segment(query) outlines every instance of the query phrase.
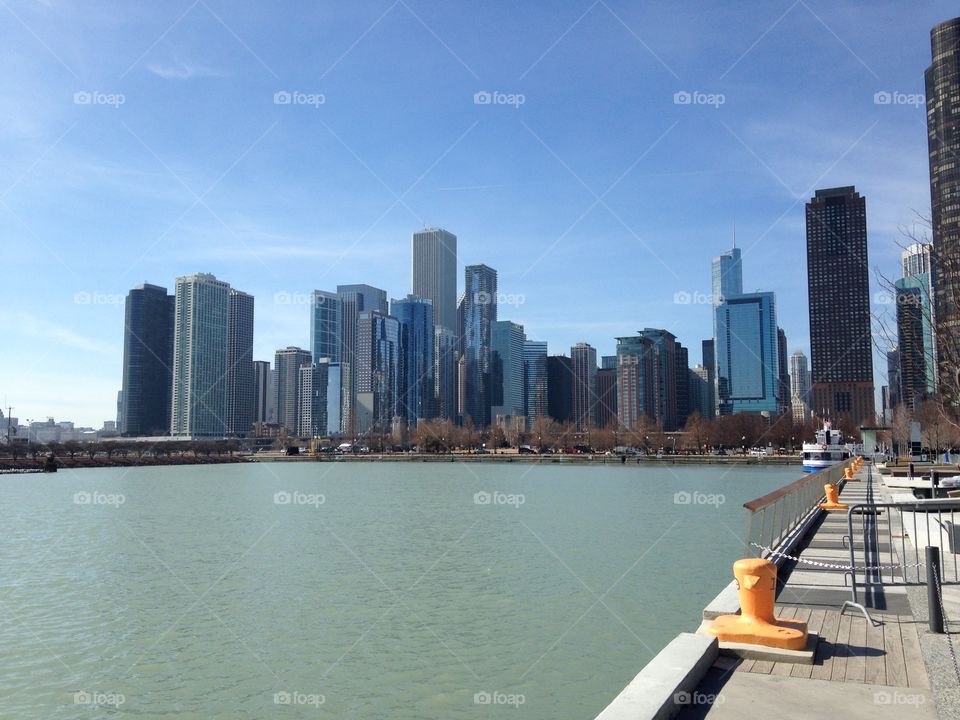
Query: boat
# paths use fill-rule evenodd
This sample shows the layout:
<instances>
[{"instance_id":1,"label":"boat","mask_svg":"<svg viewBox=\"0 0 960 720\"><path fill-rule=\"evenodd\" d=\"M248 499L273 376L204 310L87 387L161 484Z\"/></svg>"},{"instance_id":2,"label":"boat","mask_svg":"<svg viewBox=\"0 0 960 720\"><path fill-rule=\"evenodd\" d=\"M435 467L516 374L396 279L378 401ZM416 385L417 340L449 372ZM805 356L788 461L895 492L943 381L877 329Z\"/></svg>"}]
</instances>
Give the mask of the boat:
<instances>
[{"instance_id":1,"label":"boat","mask_svg":"<svg viewBox=\"0 0 960 720\"><path fill-rule=\"evenodd\" d=\"M816 472L849 459L852 455L850 448L844 444L842 432L832 428L832 424L828 420L815 434L815 442L803 444L802 449L803 472Z\"/></svg>"}]
</instances>

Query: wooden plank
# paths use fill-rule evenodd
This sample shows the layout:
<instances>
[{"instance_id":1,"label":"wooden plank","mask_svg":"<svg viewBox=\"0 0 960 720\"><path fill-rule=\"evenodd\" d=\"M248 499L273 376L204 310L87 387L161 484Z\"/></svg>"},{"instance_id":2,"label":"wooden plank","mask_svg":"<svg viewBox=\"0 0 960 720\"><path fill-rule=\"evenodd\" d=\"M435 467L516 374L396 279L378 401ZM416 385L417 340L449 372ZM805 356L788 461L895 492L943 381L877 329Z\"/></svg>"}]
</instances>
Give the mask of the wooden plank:
<instances>
[{"instance_id":1,"label":"wooden plank","mask_svg":"<svg viewBox=\"0 0 960 720\"><path fill-rule=\"evenodd\" d=\"M904 660L908 681L907 687L922 689L930 689L930 685L920 646L917 623L912 621L903 623L900 627L904 656Z\"/></svg>"},{"instance_id":2,"label":"wooden plank","mask_svg":"<svg viewBox=\"0 0 960 720\"><path fill-rule=\"evenodd\" d=\"M841 682L845 680L846 664L849 658L849 650L848 645L851 623L851 615L844 615L840 618L836 645L832 662L831 680Z\"/></svg>"},{"instance_id":3,"label":"wooden plank","mask_svg":"<svg viewBox=\"0 0 960 720\"><path fill-rule=\"evenodd\" d=\"M743 671L744 672L752 672L756 660L746 659L739 664L736 669L737 672Z\"/></svg>"},{"instance_id":4,"label":"wooden plank","mask_svg":"<svg viewBox=\"0 0 960 720\"><path fill-rule=\"evenodd\" d=\"M778 614L779 616L804 622L808 620L811 612L809 608L802 608L786 607L783 612ZM781 676L790 676L792 671L795 666L793 663L775 663L770 674Z\"/></svg>"},{"instance_id":5,"label":"wooden plank","mask_svg":"<svg viewBox=\"0 0 960 720\"><path fill-rule=\"evenodd\" d=\"M903 643L901 637L901 626L898 618L889 620L883 627L883 638L886 655L886 684L898 687L908 687L908 681L905 663Z\"/></svg>"},{"instance_id":6,"label":"wooden plank","mask_svg":"<svg viewBox=\"0 0 960 720\"><path fill-rule=\"evenodd\" d=\"M885 623L896 623L892 616L886 616L883 621L884 625L877 626L864 622L866 632L865 639L866 654L865 659L865 683L870 684L883 685L888 684L886 678L886 661L887 651L885 644Z\"/></svg>"},{"instance_id":7,"label":"wooden plank","mask_svg":"<svg viewBox=\"0 0 960 720\"><path fill-rule=\"evenodd\" d=\"M849 682L864 683L866 671L866 632L867 621L861 616L852 616L847 646L847 660L844 681Z\"/></svg>"},{"instance_id":8,"label":"wooden plank","mask_svg":"<svg viewBox=\"0 0 960 720\"><path fill-rule=\"evenodd\" d=\"M820 641L818 645L823 642L822 637L822 628L827 611L823 609L812 609L808 619L808 633L817 635ZM811 678L814 665L798 664L794 664L790 673L792 677Z\"/></svg>"},{"instance_id":9,"label":"wooden plank","mask_svg":"<svg viewBox=\"0 0 960 720\"><path fill-rule=\"evenodd\" d=\"M752 672L756 673L765 674L769 674L775 664L774 662L770 661L765 661L757 660L754 664Z\"/></svg>"},{"instance_id":10,"label":"wooden plank","mask_svg":"<svg viewBox=\"0 0 960 720\"><path fill-rule=\"evenodd\" d=\"M821 641L818 647L811 675L812 678L830 680L837 643L837 634L840 623L840 613L832 610L827 612L821 630Z\"/></svg>"}]
</instances>

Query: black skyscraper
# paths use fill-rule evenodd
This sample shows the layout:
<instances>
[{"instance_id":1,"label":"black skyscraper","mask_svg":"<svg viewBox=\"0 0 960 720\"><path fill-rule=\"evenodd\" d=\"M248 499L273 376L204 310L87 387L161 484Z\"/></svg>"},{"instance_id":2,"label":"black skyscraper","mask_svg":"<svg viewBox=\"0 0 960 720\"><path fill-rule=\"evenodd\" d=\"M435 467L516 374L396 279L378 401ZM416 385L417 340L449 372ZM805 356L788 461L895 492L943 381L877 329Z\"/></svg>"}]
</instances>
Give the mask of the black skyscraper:
<instances>
[{"instance_id":1,"label":"black skyscraper","mask_svg":"<svg viewBox=\"0 0 960 720\"><path fill-rule=\"evenodd\" d=\"M128 292L125 305L124 347L122 393L122 434L129 436L146 436L168 434L170 426L173 338L175 299L165 288L144 283Z\"/></svg>"},{"instance_id":2,"label":"black skyscraper","mask_svg":"<svg viewBox=\"0 0 960 720\"><path fill-rule=\"evenodd\" d=\"M957 380L957 368L960 363L960 236L960 17L936 25L931 31L932 63L925 73L929 162L931 196L935 306L935 317L939 332L941 391L955 402L960 398L960 384Z\"/></svg>"},{"instance_id":3,"label":"black skyscraper","mask_svg":"<svg viewBox=\"0 0 960 720\"><path fill-rule=\"evenodd\" d=\"M816 191L815 196L806 206L807 255L812 377L812 410L818 417L835 420L845 419L849 427L874 422L875 413L872 354L872 339L865 198L850 186Z\"/></svg>"},{"instance_id":4,"label":"black skyscraper","mask_svg":"<svg viewBox=\"0 0 960 720\"><path fill-rule=\"evenodd\" d=\"M560 356L548 356L546 365L547 370L548 415L557 422L566 422L571 420L573 416L573 365L570 357Z\"/></svg>"}]
</instances>

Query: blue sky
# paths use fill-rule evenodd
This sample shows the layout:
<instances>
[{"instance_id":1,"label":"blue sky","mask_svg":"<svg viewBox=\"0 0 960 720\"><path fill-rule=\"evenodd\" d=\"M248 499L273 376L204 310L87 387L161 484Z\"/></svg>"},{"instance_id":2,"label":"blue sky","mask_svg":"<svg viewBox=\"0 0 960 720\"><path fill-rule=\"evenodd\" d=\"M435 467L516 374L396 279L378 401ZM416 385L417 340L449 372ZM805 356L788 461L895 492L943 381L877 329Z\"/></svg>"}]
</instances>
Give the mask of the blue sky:
<instances>
[{"instance_id":1,"label":"blue sky","mask_svg":"<svg viewBox=\"0 0 960 720\"><path fill-rule=\"evenodd\" d=\"M0 5L0 236L2 244L0 391L22 420L53 416L95 426L112 417L121 380L123 295L144 280L172 288L176 275L206 270L257 296L255 358L271 360L275 347L308 343L307 293L365 281L400 297L409 291L409 236L424 225L446 227L459 237L460 265L483 262L499 270L500 290L514 302L499 311L559 353L584 340L610 355L616 337L648 326L669 328L700 361L700 341L711 333L709 305L674 301L680 292L698 299L710 292L710 257L730 247L734 222L744 262L744 290L775 290L790 349L808 349L803 205L815 188L853 184L867 197L872 272L896 273L901 227L930 212L924 109L909 96L922 93L931 25L957 15L955 2L777 2L428 2L424 0L265 3L177 0L153 4L51 0L4 0ZM475 104L477 92L501 93L498 103ZM874 102L877 92L899 93L890 104ZM674 102L683 93L700 93L688 104Z\"/></svg>"}]
</instances>

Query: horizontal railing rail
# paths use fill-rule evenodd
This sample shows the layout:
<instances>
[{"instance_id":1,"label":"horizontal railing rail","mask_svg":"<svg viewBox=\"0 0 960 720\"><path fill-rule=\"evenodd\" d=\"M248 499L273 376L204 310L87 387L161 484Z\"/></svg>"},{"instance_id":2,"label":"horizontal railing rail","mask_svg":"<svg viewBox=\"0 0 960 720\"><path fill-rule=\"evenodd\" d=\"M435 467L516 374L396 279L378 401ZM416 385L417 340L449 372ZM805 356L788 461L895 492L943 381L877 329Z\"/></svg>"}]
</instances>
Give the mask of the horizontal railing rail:
<instances>
[{"instance_id":1,"label":"horizontal railing rail","mask_svg":"<svg viewBox=\"0 0 960 720\"><path fill-rule=\"evenodd\" d=\"M828 483L842 484L845 470L853 460L848 460L807 476L765 495L745 503L743 507L748 511L748 525L744 556L763 555L766 549L785 551L800 537L819 512L819 504L824 497L824 485Z\"/></svg>"}]
</instances>

